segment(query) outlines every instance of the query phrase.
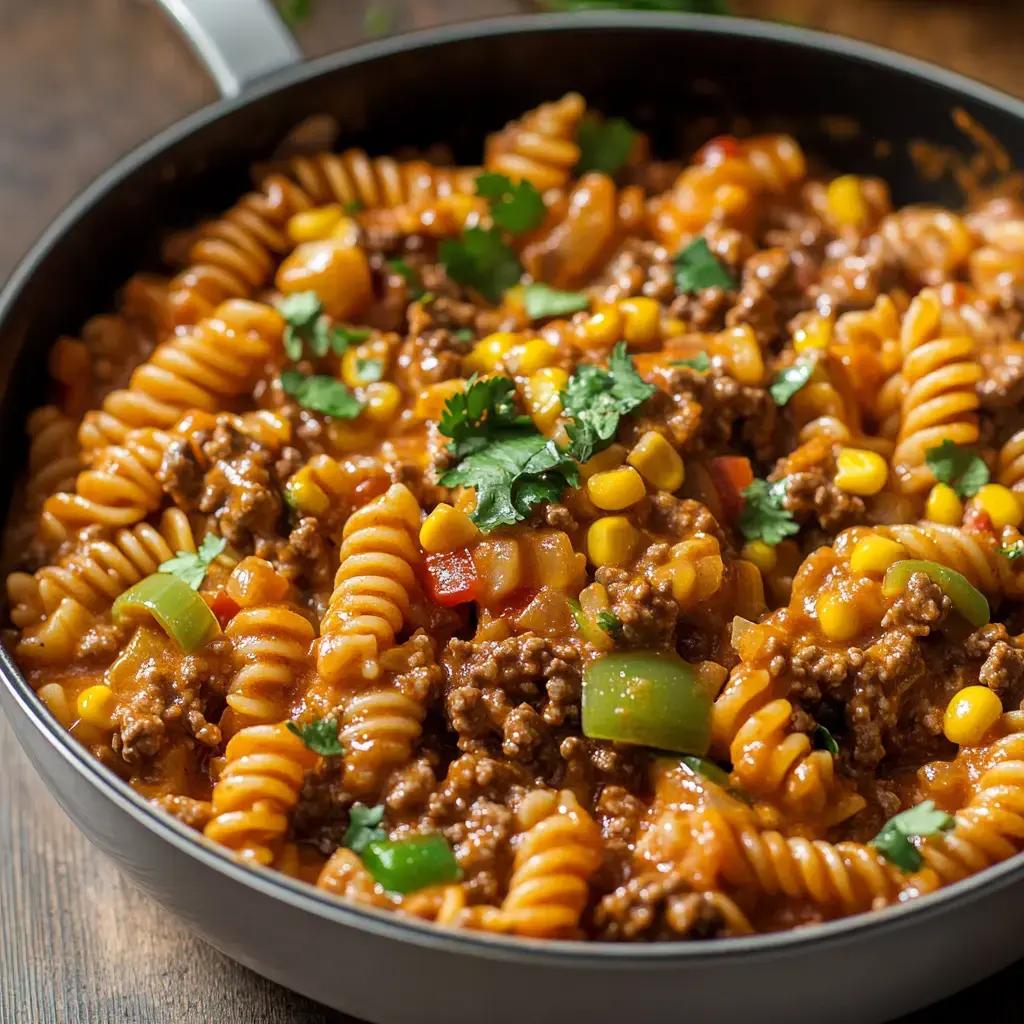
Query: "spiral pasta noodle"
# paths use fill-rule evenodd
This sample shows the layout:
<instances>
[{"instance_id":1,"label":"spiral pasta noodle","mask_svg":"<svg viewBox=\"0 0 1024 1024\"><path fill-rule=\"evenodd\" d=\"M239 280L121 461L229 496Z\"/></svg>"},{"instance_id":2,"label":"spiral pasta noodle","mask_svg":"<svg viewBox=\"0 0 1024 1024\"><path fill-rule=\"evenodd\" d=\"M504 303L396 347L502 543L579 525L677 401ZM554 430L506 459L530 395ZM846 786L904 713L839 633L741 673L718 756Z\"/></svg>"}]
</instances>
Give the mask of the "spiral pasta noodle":
<instances>
[{"instance_id":1,"label":"spiral pasta noodle","mask_svg":"<svg viewBox=\"0 0 1024 1024\"><path fill-rule=\"evenodd\" d=\"M1018 486L1024 478L1024 430L1018 430L1004 442L999 451L998 460L998 480L1005 486L1019 490Z\"/></svg>"},{"instance_id":2,"label":"spiral pasta noodle","mask_svg":"<svg viewBox=\"0 0 1024 1024\"><path fill-rule=\"evenodd\" d=\"M229 848L243 861L266 866L272 864L281 848L288 828L290 811L296 804L305 773L316 764L316 755L283 724L249 726L232 737L225 750L226 764L213 791L212 801L213 817L203 830L206 837Z\"/></svg>"}]
</instances>

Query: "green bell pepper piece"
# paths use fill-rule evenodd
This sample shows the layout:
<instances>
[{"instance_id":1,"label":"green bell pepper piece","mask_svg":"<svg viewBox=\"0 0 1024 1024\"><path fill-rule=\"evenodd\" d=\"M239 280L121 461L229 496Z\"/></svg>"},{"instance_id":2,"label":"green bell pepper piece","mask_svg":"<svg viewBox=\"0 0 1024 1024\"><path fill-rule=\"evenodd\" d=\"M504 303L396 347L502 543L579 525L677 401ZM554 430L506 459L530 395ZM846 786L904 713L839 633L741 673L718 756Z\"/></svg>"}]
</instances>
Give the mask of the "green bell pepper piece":
<instances>
[{"instance_id":1,"label":"green bell pepper piece","mask_svg":"<svg viewBox=\"0 0 1024 1024\"><path fill-rule=\"evenodd\" d=\"M381 840L369 842L362 856L363 862L375 880L389 891L406 894L431 885L459 881L462 872L445 837L439 834L428 834L395 841Z\"/></svg>"},{"instance_id":2,"label":"green bell pepper piece","mask_svg":"<svg viewBox=\"0 0 1024 1024\"><path fill-rule=\"evenodd\" d=\"M972 625L977 628L990 623L990 608L986 597L961 574L939 563L928 560L909 559L896 562L886 572L883 582L883 593L888 597L896 597L904 592L913 573L923 573L939 586L950 599L954 608Z\"/></svg>"},{"instance_id":3,"label":"green bell pepper piece","mask_svg":"<svg viewBox=\"0 0 1024 1024\"><path fill-rule=\"evenodd\" d=\"M164 573L157 573L143 579L117 597L113 605L112 614L114 622L139 621L150 616L157 621L185 653L191 653L203 647L220 632L219 623L204 598L178 577Z\"/></svg>"}]
</instances>

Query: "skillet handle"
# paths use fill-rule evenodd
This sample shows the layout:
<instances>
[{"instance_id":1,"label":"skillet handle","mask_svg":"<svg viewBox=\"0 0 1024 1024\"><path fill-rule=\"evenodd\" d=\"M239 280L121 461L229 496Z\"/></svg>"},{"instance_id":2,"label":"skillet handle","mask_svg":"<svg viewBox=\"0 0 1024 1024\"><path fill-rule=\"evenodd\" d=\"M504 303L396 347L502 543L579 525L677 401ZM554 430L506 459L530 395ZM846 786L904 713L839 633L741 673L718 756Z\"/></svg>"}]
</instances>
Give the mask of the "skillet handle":
<instances>
[{"instance_id":1,"label":"skillet handle","mask_svg":"<svg viewBox=\"0 0 1024 1024\"><path fill-rule=\"evenodd\" d=\"M224 97L236 96L258 79L270 73L301 62L304 56L270 0L158 0L177 23L210 73Z\"/></svg>"}]
</instances>

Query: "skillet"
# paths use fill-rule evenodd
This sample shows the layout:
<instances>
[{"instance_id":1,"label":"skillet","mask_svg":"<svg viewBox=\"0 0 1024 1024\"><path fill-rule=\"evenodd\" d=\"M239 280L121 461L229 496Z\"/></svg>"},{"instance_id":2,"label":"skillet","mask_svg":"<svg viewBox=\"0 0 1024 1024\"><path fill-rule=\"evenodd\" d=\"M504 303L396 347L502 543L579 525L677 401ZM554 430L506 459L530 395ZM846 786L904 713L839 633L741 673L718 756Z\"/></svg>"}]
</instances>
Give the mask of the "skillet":
<instances>
[{"instance_id":1,"label":"skillet","mask_svg":"<svg viewBox=\"0 0 1024 1024\"><path fill-rule=\"evenodd\" d=\"M114 166L60 216L16 271L0 298L0 496L5 508L24 461L23 422L44 393L46 349L62 332L73 333L90 314L110 307L118 285L137 269L158 266L158 240L167 230L228 206L246 188L248 164L267 157L292 126L314 112L334 115L342 129L342 143L375 153L446 140L461 161L475 159L485 134L522 111L574 88L605 113L623 115L651 135L656 153L679 152L685 126L700 118L745 116L755 129L785 124L809 150L842 171L885 176L896 204L925 200L956 205L960 198L950 182L922 183L905 145L916 138L967 150L950 112L959 106L1002 141L1018 165L1024 164L1024 104L958 76L881 49L802 29L736 19L634 12L493 19L394 38L305 63L267 0L162 0L206 61L226 98L169 129ZM650 1021L881 1021L912 1010L992 973L1024 953L1024 859L1017 858L905 906L777 935L714 942L619 946L522 940L449 932L342 904L273 872L249 869L152 808L88 755L42 708L5 651L0 651L0 704L38 772L75 823L141 887L225 953L273 980L361 1018L380 1024L585 1019L589 1022ZM858 135L822 131L822 118L841 116L860 122Z\"/></svg>"}]
</instances>

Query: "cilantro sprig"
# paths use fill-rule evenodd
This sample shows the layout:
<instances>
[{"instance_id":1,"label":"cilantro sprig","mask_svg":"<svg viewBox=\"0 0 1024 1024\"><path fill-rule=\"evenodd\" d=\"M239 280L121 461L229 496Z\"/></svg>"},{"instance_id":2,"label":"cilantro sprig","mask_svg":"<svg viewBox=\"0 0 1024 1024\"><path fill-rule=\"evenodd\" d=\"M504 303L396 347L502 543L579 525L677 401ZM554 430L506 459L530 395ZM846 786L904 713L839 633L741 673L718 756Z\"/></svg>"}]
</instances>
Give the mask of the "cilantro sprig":
<instances>
[{"instance_id":1,"label":"cilantro sprig","mask_svg":"<svg viewBox=\"0 0 1024 1024\"><path fill-rule=\"evenodd\" d=\"M300 738L309 749L322 756L340 756L344 754L344 749L338 736L337 722L331 719L318 719L309 723L299 724L292 722L287 723L287 729Z\"/></svg>"},{"instance_id":2,"label":"cilantro sprig","mask_svg":"<svg viewBox=\"0 0 1024 1024\"><path fill-rule=\"evenodd\" d=\"M892 817L870 843L881 855L904 871L909 872L917 871L922 866L923 860L919 851L910 840L914 837L927 838L955 828L956 821L951 815L936 808L933 801L927 800Z\"/></svg>"},{"instance_id":3,"label":"cilantro sprig","mask_svg":"<svg viewBox=\"0 0 1024 1024\"><path fill-rule=\"evenodd\" d=\"M1024 540L1019 539L1007 546L1002 546L998 549L1000 553L1010 561L1015 561L1020 558L1024 557Z\"/></svg>"},{"instance_id":4,"label":"cilantro sprig","mask_svg":"<svg viewBox=\"0 0 1024 1024\"><path fill-rule=\"evenodd\" d=\"M699 352L694 357L681 360L673 360L668 364L672 366L688 367L698 372L705 373L711 369L711 362L709 356L704 352Z\"/></svg>"},{"instance_id":5,"label":"cilantro sprig","mask_svg":"<svg viewBox=\"0 0 1024 1024\"><path fill-rule=\"evenodd\" d=\"M679 292L685 294L692 294L704 289L716 287L727 290L735 288L737 282L734 277L719 261L711 251L704 237L699 237L677 253L673 260L676 285Z\"/></svg>"},{"instance_id":6,"label":"cilantro sprig","mask_svg":"<svg viewBox=\"0 0 1024 1024\"><path fill-rule=\"evenodd\" d=\"M597 624L600 629L613 639L619 638L622 634L624 627L622 621L613 612L606 610L600 610L597 616Z\"/></svg>"},{"instance_id":7,"label":"cilantro sprig","mask_svg":"<svg viewBox=\"0 0 1024 1024\"><path fill-rule=\"evenodd\" d=\"M288 357L294 361L302 359L306 346L312 355L321 358L332 352L336 355L342 354L353 342L364 340L369 337L369 330L350 328L332 325L324 314L322 304L315 290L290 294L279 301L277 307L285 321L283 346Z\"/></svg>"},{"instance_id":8,"label":"cilantro sprig","mask_svg":"<svg viewBox=\"0 0 1024 1024\"><path fill-rule=\"evenodd\" d=\"M773 379L768 390L778 406L785 406L794 395L808 383L814 371L814 363L808 359L799 359L791 365L780 369Z\"/></svg>"},{"instance_id":9,"label":"cilantro sprig","mask_svg":"<svg viewBox=\"0 0 1024 1024\"><path fill-rule=\"evenodd\" d=\"M983 459L972 449L957 444L946 438L938 446L928 449L926 453L926 464L933 472L937 480L950 486L960 498L971 498L990 480L990 471Z\"/></svg>"},{"instance_id":10,"label":"cilantro sprig","mask_svg":"<svg viewBox=\"0 0 1024 1024\"><path fill-rule=\"evenodd\" d=\"M280 376L282 389L304 408L340 419L352 419L360 413L363 405L348 389L343 383L330 376L322 375L304 375L296 370L282 372Z\"/></svg>"},{"instance_id":11,"label":"cilantro sprig","mask_svg":"<svg viewBox=\"0 0 1024 1024\"><path fill-rule=\"evenodd\" d=\"M813 734L814 743L817 749L827 750L834 757L839 755L840 751L839 745L828 728L821 724L817 724Z\"/></svg>"},{"instance_id":12,"label":"cilantro sprig","mask_svg":"<svg viewBox=\"0 0 1024 1024\"><path fill-rule=\"evenodd\" d=\"M178 551L175 556L161 563L158 568L158 572L176 576L197 592L206 576L210 564L224 551L227 541L207 532L195 553Z\"/></svg>"},{"instance_id":13,"label":"cilantro sprig","mask_svg":"<svg viewBox=\"0 0 1024 1024\"><path fill-rule=\"evenodd\" d=\"M515 252L503 241L500 228L496 226L485 228L475 226L466 229L459 239L443 239L439 247L439 258L451 280L473 288L490 302L498 304L504 291L518 283L522 275L522 268Z\"/></svg>"},{"instance_id":14,"label":"cilantro sprig","mask_svg":"<svg viewBox=\"0 0 1024 1024\"><path fill-rule=\"evenodd\" d=\"M522 234L540 225L546 217L546 207L542 195L533 184L525 179L515 183L504 174L486 172L478 176L475 181L476 194L487 199L490 206L492 219L495 224L513 234Z\"/></svg>"},{"instance_id":15,"label":"cilantro sprig","mask_svg":"<svg viewBox=\"0 0 1024 1024\"><path fill-rule=\"evenodd\" d=\"M744 506L738 519L739 530L747 540L760 540L772 546L777 545L786 537L799 533L799 526L784 505L787 484L785 478L771 483L765 480L755 479L743 492Z\"/></svg>"},{"instance_id":16,"label":"cilantro sprig","mask_svg":"<svg viewBox=\"0 0 1024 1024\"><path fill-rule=\"evenodd\" d=\"M472 486L476 493L476 507L470 516L484 532L528 518L536 503L557 501L566 487L579 485L578 467L565 451L538 432L529 417L519 414L513 397L515 384L510 378L498 376L480 381L473 375L463 392L455 395L447 402L439 423L440 432L452 439L447 448L458 460L457 465L439 478L443 486Z\"/></svg>"},{"instance_id":17,"label":"cilantro sprig","mask_svg":"<svg viewBox=\"0 0 1024 1024\"><path fill-rule=\"evenodd\" d=\"M387 838L387 833L379 827L385 812L384 804L368 807L360 803L354 803L349 811L349 825L342 839L342 845L361 855L370 843Z\"/></svg>"},{"instance_id":18,"label":"cilantro sprig","mask_svg":"<svg viewBox=\"0 0 1024 1024\"><path fill-rule=\"evenodd\" d=\"M580 364L562 394L563 411L574 419L566 428L570 439L569 454L579 462L586 462L597 452L607 447L615 437L621 418L639 407L657 390L655 386L645 382L635 368L625 342L619 342L613 350L607 371L591 364Z\"/></svg>"},{"instance_id":19,"label":"cilantro sprig","mask_svg":"<svg viewBox=\"0 0 1024 1024\"><path fill-rule=\"evenodd\" d=\"M637 133L628 122L621 118L602 120L590 115L585 115L578 126L576 141L580 151L580 158L574 170L576 176L593 171L614 175L626 164L635 146Z\"/></svg>"},{"instance_id":20,"label":"cilantro sprig","mask_svg":"<svg viewBox=\"0 0 1024 1024\"><path fill-rule=\"evenodd\" d=\"M561 291L542 283L534 283L526 286L523 290L524 306L528 317L532 320L536 320L554 316L561 316L585 310L589 308L589 298L585 293Z\"/></svg>"}]
</instances>

